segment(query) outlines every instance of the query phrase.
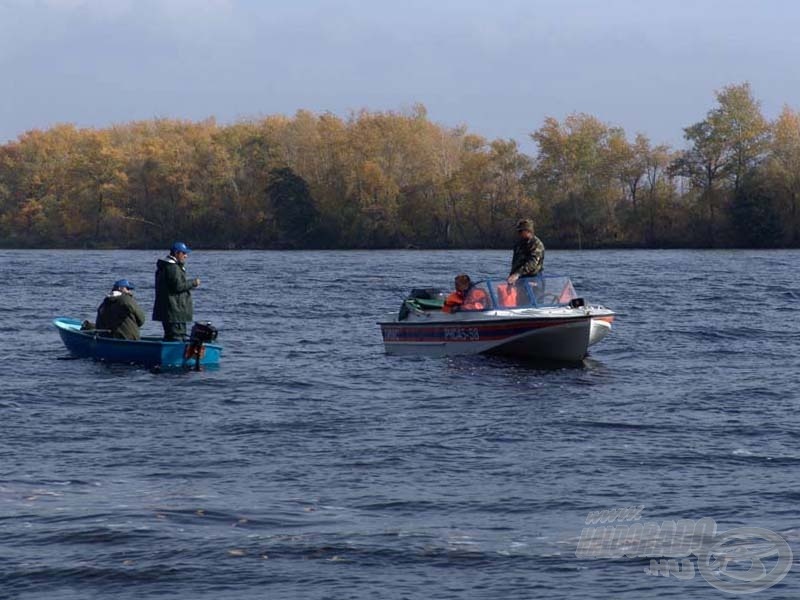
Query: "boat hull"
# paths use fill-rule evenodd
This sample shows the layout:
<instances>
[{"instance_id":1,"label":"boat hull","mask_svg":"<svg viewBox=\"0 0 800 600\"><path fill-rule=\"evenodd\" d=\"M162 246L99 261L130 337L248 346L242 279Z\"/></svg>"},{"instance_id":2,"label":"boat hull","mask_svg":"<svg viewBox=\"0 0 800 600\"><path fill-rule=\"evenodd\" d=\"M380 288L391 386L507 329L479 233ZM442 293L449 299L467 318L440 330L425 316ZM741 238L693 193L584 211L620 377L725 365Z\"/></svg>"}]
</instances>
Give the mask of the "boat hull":
<instances>
[{"instance_id":1,"label":"boat hull","mask_svg":"<svg viewBox=\"0 0 800 600\"><path fill-rule=\"evenodd\" d=\"M72 355L83 358L90 358L106 362L136 364L152 367L189 367L194 366L198 363L194 357L186 358L187 342L166 342L157 338L144 338L140 340L126 340L104 337L94 333L81 331L81 320L59 317L52 322L57 329L64 344ZM215 344L203 344L199 365L208 366L219 364L222 348Z\"/></svg>"},{"instance_id":2,"label":"boat hull","mask_svg":"<svg viewBox=\"0 0 800 600\"><path fill-rule=\"evenodd\" d=\"M589 344L590 346L599 342L607 336L611 332L614 319L614 314L610 311L604 311L604 312L592 318Z\"/></svg>"},{"instance_id":3,"label":"boat hull","mask_svg":"<svg viewBox=\"0 0 800 600\"><path fill-rule=\"evenodd\" d=\"M590 341L592 326L592 317L588 313L574 316L538 318L435 322L385 322L380 324L387 354L448 356L453 355L489 354L531 359L570 361L579 361L585 358Z\"/></svg>"}]
</instances>

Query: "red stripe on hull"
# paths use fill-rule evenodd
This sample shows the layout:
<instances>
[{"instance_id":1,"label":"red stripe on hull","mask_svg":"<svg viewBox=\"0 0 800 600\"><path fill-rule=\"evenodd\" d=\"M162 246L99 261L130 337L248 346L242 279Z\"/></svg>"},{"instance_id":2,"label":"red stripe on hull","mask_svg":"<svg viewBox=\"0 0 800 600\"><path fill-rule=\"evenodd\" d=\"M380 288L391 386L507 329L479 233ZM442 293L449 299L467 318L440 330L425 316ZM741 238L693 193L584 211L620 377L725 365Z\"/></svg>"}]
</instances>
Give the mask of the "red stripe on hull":
<instances>
[{"instance_id":1,"label":"red stripe on hull","mask_svg":"<svg viewBox=\"0 0 800 600\"><path fill-rule=\"evenodd\" d=\"M425 324L381 324L384 340L397 343L440 342L480 342L501 340L514 337L535 330L544 329L583 322L592 318L588 315L583 316L559 319L518 320L505 322L457 322L433 325Z\"/></svg>"}]
</instances>

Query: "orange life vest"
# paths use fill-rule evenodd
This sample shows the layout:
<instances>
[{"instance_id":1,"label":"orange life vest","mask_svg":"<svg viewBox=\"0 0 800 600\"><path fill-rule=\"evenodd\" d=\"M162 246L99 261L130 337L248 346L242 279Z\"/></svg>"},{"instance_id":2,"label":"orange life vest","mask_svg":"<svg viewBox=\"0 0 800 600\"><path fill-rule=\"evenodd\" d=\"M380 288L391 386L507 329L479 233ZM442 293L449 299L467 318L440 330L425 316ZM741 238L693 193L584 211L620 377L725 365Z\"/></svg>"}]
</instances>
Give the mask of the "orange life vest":
<instances>
[{"instance_id":1,"label":"orange life vest","mask_svg":"<svg viewBox=\"0 0 800 600\"><path fill-rule=\"evenodd\" d=\"M477 288L470 288L467 293L462 305L462 308L466 310L482 310L488 307L487 295L484 290Z\"/></svg>"},{"instance_id":2,"label":"orange life vest","mask_svg":"<svg viewBox=\"0 0 800 600\"><path fill-rule=\"evenodd\" d=\"M454 291L447 297L442 308L443 311L447 313L452 313L464 304L464 297L463 293L458 291Z\"/></svg>"},{"instance_id":3,"label":"orange life vest","mask_svg":"<svg viewBox=\"0 0 800 600\"><path fill-rule=\"evenodd\" d=\"M500 306L506 308L512 308L517 306L518 300L517 289L515 286L507 285L499 285L497 288L497 295Z\"/></svg>"}]
</instances>

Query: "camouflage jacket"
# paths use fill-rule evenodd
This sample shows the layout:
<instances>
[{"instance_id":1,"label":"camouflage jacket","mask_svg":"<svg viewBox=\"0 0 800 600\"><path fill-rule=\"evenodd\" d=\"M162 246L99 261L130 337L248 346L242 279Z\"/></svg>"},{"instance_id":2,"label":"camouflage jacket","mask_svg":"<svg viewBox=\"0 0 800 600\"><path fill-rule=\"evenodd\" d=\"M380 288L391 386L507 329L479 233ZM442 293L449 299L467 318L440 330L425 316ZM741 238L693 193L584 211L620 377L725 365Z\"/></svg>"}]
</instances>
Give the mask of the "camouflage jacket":
<instances>
[{"instance_id":1,"label":"camouflage jacket","mask_svg":"<svg viewBox=\"0 0 800 600\"><path fill-rule=\"evenodd\" d=\"M520 239L514 247L510 274L516 274L521 277L538 275L542 270L545 252L545 247L538 237L534 236L530 239Z\"/></svg>"}]
</instances>

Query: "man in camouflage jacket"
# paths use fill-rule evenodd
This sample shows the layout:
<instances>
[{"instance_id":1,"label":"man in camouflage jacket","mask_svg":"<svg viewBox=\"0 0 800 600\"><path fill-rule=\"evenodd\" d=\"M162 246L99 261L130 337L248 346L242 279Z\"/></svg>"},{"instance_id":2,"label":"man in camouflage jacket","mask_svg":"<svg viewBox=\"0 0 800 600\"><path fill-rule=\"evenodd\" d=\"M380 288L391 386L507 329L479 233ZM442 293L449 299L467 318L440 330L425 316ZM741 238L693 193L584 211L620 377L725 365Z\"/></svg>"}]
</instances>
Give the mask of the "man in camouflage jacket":
<instances>
[{"instance_id":1,"label":"man in camouflage jacket","mask_svg":"<svg viewBox=\"0 0 800 600\"><path fill-rule=\"evenodd\" d=\"M512 285L521 277L531 277L540 273L543 268L545 249L544 245L539 238L534 235L534 222L529 219L522 219L517 224L519 239L514 246L511 271L506 281Z\"/></svg>"}]
</instances>

